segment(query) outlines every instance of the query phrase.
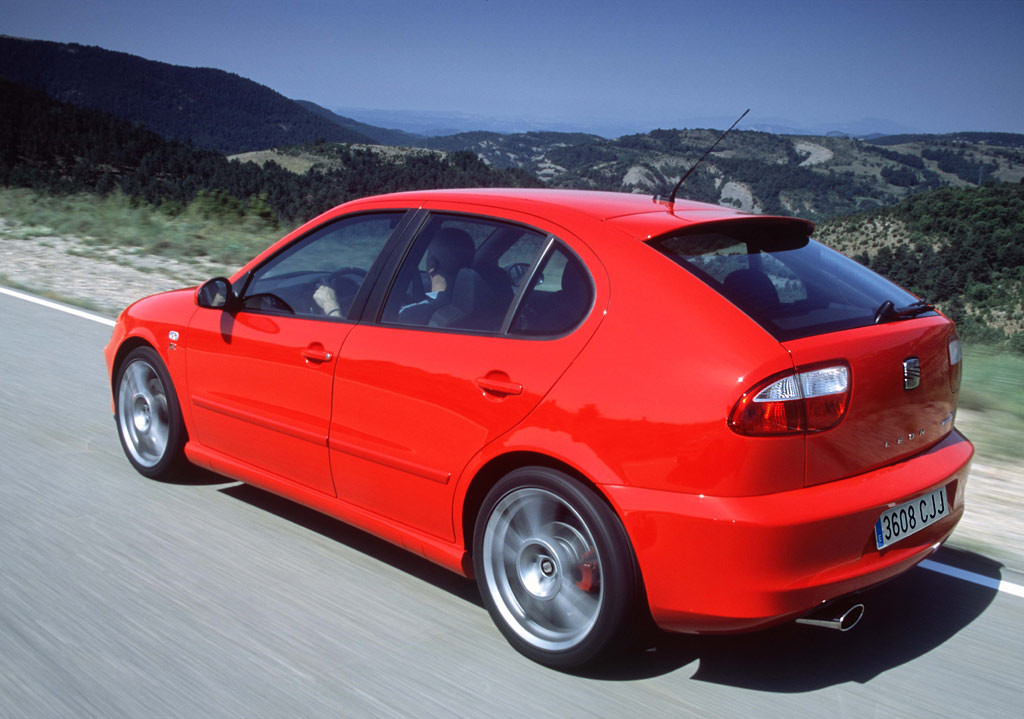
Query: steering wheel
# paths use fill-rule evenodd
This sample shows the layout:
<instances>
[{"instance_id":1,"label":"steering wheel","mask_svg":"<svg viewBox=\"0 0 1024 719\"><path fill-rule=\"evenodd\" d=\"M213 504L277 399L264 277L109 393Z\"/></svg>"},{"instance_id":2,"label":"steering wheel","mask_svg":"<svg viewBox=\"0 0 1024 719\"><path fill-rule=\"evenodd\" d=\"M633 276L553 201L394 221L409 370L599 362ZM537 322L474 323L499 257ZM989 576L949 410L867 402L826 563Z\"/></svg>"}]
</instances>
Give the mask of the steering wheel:
<instances>
[{"instance_id":1,"label":"steering wheel","mask_svg":"<svg viewBox=\"0 0 1024 719\"><path fill-rule=\"evenodd\" d=\"M327 284L333 288L340 302L342 297L354 298L367 274L367 271L358 267L343 267L331 273L326 280Z\"/></svg>"},{"instance_id":2,"label":"steering wheel","mask_svg":"<svg viewBox=\"0 0 1024 719\"><path fill-rule=\"evenodd\" d=\"M361 285L367 275L367 271L361 268L352 266L353 267L343 267L334 271L328 275L327 281L335 290L338 295L349 294L354 295Z\"/></svg>"}]
</instances>

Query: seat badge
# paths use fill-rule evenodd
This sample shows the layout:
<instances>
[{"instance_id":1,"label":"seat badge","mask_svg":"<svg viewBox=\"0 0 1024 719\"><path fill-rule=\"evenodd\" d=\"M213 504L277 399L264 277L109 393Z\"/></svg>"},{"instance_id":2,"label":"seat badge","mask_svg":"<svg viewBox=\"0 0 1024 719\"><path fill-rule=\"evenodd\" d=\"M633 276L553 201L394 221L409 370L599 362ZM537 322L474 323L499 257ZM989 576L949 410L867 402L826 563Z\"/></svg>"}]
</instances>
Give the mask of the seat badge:
<instances>
[{"instance_id":1,"label":"seat badge","mask_svg":"<svg viewBox=\"0 0 1024 719\"><path fill-rule=\"evenodd\" d=\"M903 367L904 389L909 390L915 389L920 385L921 371L919 358L915 357L911 357L903 360Z\"/></svg>"}]
</instances>

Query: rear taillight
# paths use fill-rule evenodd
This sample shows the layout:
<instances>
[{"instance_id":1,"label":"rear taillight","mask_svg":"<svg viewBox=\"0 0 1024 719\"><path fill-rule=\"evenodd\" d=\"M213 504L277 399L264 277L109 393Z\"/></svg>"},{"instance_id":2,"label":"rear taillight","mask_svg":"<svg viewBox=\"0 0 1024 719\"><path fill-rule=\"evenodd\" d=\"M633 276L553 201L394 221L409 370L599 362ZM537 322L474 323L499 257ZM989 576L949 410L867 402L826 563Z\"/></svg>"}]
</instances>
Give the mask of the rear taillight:
<instances>
[{"instance_id":1,"label":"rear taillight","mask_svg":"<svg viewBox=\"0 0 1024 719\"><path fill-rule=\"evenodd\" d=\"M738 401L729 418L729 425L736 433L752 436L764 436L819 432L830 429L839 424L845 415L849 403L851 383L849 366L845 364L830 364L826 366L801 367L795 371L769 378L750 389Z\"/></svg>"},{"instance_id":2,"label":"rear taillight","mask_svg":"<svg viewBox=\"0 0 1024 719\"><path fill-rule=\"evenodd\" d=\"M950 367L949 378L950 376L950 387L953 393L958 392L960 386L962 374L962 350L960 342L957 336L953 335L950 339L948 345L948 352Z\"/></svg>"}]
</instances>

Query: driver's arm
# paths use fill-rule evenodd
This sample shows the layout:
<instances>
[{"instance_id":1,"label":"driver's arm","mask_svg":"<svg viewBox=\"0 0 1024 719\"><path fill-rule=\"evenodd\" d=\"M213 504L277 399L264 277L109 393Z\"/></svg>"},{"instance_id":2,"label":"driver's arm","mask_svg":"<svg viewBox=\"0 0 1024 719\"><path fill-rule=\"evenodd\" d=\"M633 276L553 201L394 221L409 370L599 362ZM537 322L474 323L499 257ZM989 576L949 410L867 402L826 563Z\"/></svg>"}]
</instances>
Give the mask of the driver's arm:
<instances>
[{"instance_id":1,"label":"driver's arm","mask_svg":"<svg viewBox=\"0 0 1024 719\"><path fill-rule=\"evenodd\" d=\"M314 300L324 313L329 316L341 316L340 308L335 291L326 284L320 284L315 291L313 295Z\"/></svg>"}]
</instances>

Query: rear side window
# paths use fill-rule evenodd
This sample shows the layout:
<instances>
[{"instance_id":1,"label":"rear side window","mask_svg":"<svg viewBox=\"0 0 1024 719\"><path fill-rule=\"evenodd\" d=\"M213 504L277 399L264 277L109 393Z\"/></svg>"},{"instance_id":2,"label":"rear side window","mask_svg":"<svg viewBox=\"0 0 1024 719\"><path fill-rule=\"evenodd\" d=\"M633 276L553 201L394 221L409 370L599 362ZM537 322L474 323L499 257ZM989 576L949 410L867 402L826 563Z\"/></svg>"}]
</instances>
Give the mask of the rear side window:
<instances>
[{"instance_id":1,"label":"rear side window","mask_svg":"<svg viewBox=\"0 0 1024 719\"><path fill-rule=\"evenodd\" d=\"M383 324L539 338L556 338L570 333L584 321L594 305L594 285L589 271L572 250L555 237L529 227L487 217L434 213L423 227L402 262L379 318Z\"/></svg>"},{"instance_id":2,"label":"rear side window","mask_svg":"<svg viewBox=\"0 0 1024 719\"><path fill-rule=\"evenodd\" d=\"M547 243L545 235L529 228L485 218L436 214L428 221L405 258L384 308L382 321L391 324L494 333L501 331L523 278L538 260Z\"/></svg>"},{"instance_id":3,"label":"rear side window","mask_svg":"<svg viewBox=\"0 0 1024 719\"><path fill-rule=\"evenodd\" d=\"M519 308L510 326L509 333L534 337L563 335L578 326L589 313L594 301L594 292L589 274L578 258L559 243L554 243L531 279Z\"/></svg>"},{"instance_id":4,"label":"rear side window","mask_svg":"<svg viewBox=\"0 0 1024 719\"><path fill-rule=\"evenodd\" d=\"M651 246L719 292L780 341L788 340L873 324L876 314L883 303L890 301L897 306L909 305L917 299L907 291L841 254L807 237L803 223L774 220L750 219L696 227L691 230L649 240Z\"/></svg>"}]
</instances>

